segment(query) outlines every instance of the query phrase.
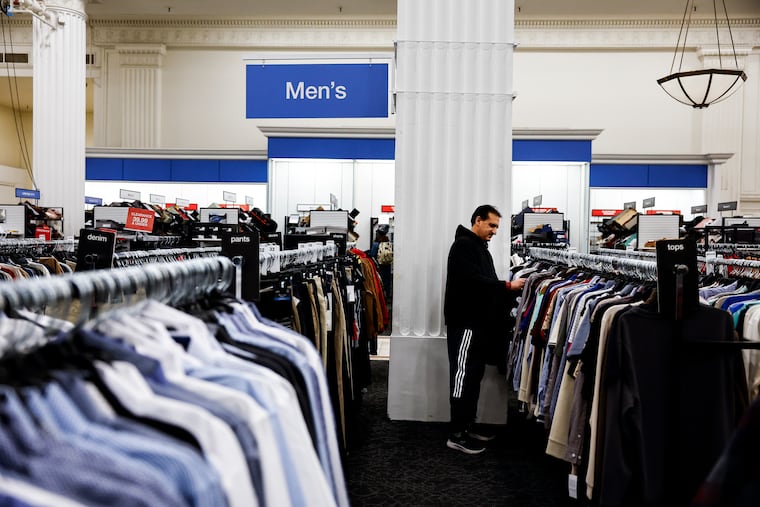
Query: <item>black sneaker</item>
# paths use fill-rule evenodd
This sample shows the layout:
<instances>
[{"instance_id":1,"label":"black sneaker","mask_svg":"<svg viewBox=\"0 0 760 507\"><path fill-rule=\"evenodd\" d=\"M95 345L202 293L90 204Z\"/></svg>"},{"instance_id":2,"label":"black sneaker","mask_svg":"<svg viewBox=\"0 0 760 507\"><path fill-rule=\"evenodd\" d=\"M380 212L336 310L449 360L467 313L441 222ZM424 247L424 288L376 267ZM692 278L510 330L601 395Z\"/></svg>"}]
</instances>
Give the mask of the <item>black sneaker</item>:
<instances>
[{"instance_id":1,"label":"black sneaker","mask_svg":"<svg viewBox=\"0 0 760 507\"><path fill-rule=\"evenodd\" d=\"M479 442L470 437L467 433L462 433L460 434L452 434L447 441L447 447L460 451L464 453L473 455L482 453L486 448Z\"/></svg>"},{"instance_id":2,"label":"black sneaker","mask_svg":"<svg viewBox=\"0 0 760 507\"><path fill-rule=\"evenodd\" d=\"M488 442L493 440L497 437L495 434L481 430L468 430L467 433L471 438L481 442Z\"/></svg>"}]
</instances>

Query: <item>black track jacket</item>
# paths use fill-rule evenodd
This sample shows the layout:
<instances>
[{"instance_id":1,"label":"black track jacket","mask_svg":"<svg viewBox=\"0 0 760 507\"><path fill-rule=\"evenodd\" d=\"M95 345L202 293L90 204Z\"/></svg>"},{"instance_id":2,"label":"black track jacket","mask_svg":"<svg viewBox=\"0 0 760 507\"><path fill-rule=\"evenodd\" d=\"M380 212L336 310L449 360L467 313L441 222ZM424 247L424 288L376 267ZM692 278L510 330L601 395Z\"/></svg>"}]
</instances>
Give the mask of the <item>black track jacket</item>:
<instances>
[{"instance_id":1,"label":"black track jacket","mask_svg":"<svg viewBox=\"0 0 760 507\"><path fill-rule=\"evenodd\" d=\"M493 259L487 247L487 242L483 241L469 229L459 225L456 231L455 240L450 249L448 259L444 307L445 322L449 327L466 328L485 333L489 338L507 336L508 317L510 294L504 281L498 279L494 266Z\"/></svg>"}]
</instances>

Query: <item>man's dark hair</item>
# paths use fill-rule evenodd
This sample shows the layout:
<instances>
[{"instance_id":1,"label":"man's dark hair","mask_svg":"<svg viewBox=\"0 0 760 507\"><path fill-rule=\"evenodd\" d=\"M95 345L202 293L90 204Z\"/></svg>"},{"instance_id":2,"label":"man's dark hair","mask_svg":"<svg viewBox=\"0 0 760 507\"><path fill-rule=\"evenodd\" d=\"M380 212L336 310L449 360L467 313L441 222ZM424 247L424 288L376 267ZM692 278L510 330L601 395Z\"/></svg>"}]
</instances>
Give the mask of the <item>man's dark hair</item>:
<instances>
[{"instance_id":1,"label":"man's dark hair","mask_svg":"<svg viewBox=\"0 0 760 507\"><path fill-rule=\"evenodd\" d=\"M477 217L479 217L483 220L486 220L491 213L498 217L502 216L498 210L494 206L490 205L481 205L476 208L471 218L471 225L475 224Z\"/></svg>"}]
</instances>

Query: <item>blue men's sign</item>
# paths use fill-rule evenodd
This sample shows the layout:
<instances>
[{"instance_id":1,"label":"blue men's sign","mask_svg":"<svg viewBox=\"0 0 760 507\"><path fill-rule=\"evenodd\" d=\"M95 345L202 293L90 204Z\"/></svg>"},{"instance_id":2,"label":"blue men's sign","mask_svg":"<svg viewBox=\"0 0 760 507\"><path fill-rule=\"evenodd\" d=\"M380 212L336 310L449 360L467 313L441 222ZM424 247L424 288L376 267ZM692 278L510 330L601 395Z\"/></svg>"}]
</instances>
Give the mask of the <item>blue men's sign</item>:
<instances>
[{"instance_id":1,"label":"blue men's sign","mask_svg":"<svg viewBox=\"0 0 760 507\"><path fill-rule=\"evenodd\" d=\"M388 117L388 64L306 64L248 65L246 72L246 118L309 118Z\"/></svg>"}]
</instances>

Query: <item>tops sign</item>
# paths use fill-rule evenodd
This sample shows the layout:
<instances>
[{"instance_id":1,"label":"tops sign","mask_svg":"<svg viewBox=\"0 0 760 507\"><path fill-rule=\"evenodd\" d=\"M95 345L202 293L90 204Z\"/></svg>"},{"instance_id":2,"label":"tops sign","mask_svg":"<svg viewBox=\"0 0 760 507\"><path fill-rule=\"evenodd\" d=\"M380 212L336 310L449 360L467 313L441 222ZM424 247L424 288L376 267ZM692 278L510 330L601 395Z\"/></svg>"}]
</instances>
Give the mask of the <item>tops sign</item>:
<instances>
[{"instance_id":1,"label":"tops sign","mask_svg":"<svg viewBox=\"0 0 760 507\"><path fill-rule=\"evenodd\" d=\"M310 64L248 65L246 71L246 118L309 118L388 117L388 64Z\"/></svg>"}]
</instances>

